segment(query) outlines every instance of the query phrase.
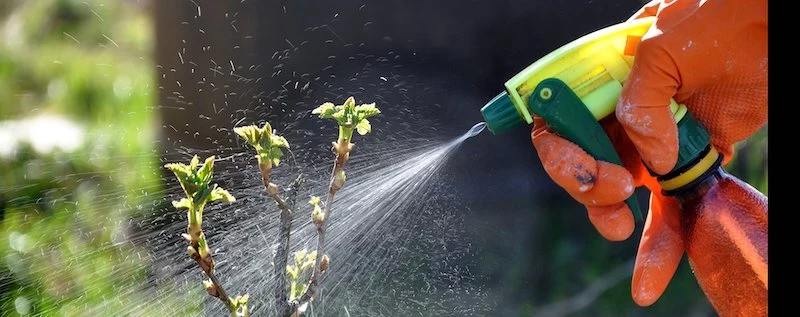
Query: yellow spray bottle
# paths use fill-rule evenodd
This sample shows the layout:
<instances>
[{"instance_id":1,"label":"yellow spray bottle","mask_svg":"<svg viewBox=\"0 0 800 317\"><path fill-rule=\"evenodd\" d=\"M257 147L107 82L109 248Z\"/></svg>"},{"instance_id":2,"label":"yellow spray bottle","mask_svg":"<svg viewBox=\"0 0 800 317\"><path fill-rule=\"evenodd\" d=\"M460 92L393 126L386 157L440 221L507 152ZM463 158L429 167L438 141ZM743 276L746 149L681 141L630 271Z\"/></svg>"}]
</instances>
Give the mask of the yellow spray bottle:
<instances>
[{"instance_id":1,"label":"yellow spray bottle","mask_svg":"<svg viewBox=\"0 0 800 317\"><path fill-rule=\"evenodd\" d=\"M744 312L766 316L767 285L767 197L750 186L729 174L720 166L723 158L710 143L710 134L684 107L672 100L670 107L678 128L679 146L678 160L673 170L665 175L655 175L665 195L675 197L681 209L682 225L682 238L697 280L712 304L720 315L737 315ZM494 135L524 123L533 124L533 114L542 117L552 131L578 145L596 159L621 165L621 159L598 121L614 113L624 83L630 72L636 49L642 37L654 22L656 18L641 18L610 26L586 35L555 50L530 65L505 83L505 91L496 96L481 109L487 127ZM640 208L634 195L625 201L638 221L642 220Z\"/></svg>"},{"instance_id":2,"label":"yellow spray bottle","mask_svg":"<svg viewBox=\"0 0 800 317\"><path fill-rule=\"evenodd\" d=\"M614 112L623 84L629 73L634 59L633 53L641 38L655 20L648 18L634 20L604 28L584 36L565 45L541 58L505 82L505 90L480 109L490 133L497 134L524 123L533 124L532 113L541 116L556 133L582 147L585 151L599 160L618 164L622 163L611 142L597 121ZM639 205L635 196L631 196L626 202L638 220L642 219ZM685 108L673 103L675 112L682 108L681 115L685 113Z\"/></svg>"}]
</instances>

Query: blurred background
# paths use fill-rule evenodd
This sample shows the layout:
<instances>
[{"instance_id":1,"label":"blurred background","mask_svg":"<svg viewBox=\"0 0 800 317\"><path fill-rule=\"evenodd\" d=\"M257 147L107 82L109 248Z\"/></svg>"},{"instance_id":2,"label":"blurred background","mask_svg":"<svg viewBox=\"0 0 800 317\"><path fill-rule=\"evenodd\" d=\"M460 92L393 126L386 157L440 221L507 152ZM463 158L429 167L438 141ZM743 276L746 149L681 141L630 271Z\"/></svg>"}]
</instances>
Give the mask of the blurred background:
<instances>
[{"instance_id":1,"label":"blurred background","mask_svg":"<svg viewBox=\"0 0 800 317\"><path fill-rule=\"evenodd\" d=\"M183 194L162 164L216 155L215 180L238 198L237 204L208 207L206 228L223 282L230 293L250 293L254 316L268 316L271 260L278 215L263 193L252 154L231 131L234 126L269 123L293 145L275 179L285 186L300 172L311 180L298 199L323 192L330 162L329 143L337 138L335 127L310 115L309 111L327 100L338 104L351 95L360 103L375 102L384 113L372 120L373 132L357 138L348 184L362 192L343 193L341 217L359 225L333 228L333 267L310 316L715 316L684 261L660 301L649 307L637 307L630 297L630 275L642 224L626 242L607 242L590 225L584 210L546 176L530 143L528 126L494 136L487 131L457 144L452 142L482 119L478 109L501 90L503 82L543 55L591 31L623 21L643 4L638 0L536 2L502 1L370 1L36 0L5 0L0 3L0 316L91 316L113 314L129 316L218 316L224 309L201 289L202 274L185 253L185 214L169 204ZM728 170L767 195L767 127L741 145ZM431 170L429 177L414 176L411 190L362 202L347 197L370 195L369 185L384 182L408 183L408 178L381 180L399 168ZM293 249L314 247L314 236L303 211L296 216ZM403 165L400 161L429 156L432 162ZM638 191L639 203L645 208L649 193Z\"/></svg>"}]
</instances>

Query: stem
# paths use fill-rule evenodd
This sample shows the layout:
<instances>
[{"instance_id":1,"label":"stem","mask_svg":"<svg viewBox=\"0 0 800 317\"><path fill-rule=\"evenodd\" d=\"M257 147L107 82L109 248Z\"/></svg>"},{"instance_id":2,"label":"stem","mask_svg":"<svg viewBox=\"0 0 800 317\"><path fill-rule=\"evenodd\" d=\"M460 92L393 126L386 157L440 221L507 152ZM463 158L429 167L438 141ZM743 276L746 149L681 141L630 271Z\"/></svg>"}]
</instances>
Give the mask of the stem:
<instances>
[{"instance_id":1,"label":"stem","mask_svg":"<svg viewBox=\"0 0 800 317\"><path fill-rule=\"evenodd\" d=\"M260 165L260 169L266 190L268 194L276 203L281 211L278 244L274 261L273 274L276 284L273 292L276 312L278 316L285 316L289 314L290 310L290 306L288 303L288 292L286 280L286 271L288 263L288 257L290 245L290 240L292 213L296 196L300 186L304 179L301 173L291 184L291 190L288 202L280 196L277 189L277 185L269 183L269 174L272 168L266 168ZM275 189L271 191L271 187Z\"/></svg>"},{"instance_id":2,"label":"stem","mask_svg":"<svg viewBox=\"0 0 800 317\"><path fill-rule=\"evenodd\" d=\"M339 128L339 136L338 141L340 144L343 143L350 143L354 129L354 128L345 127L340 125Z\"/></svg>"},{"instance_id":3,"label":"stem","mask_svg":"<svg viewBox=\"0 0 800 317\"><path fill-rule=\"evenodd\" d=\"M277 283L274 290L275 309L279 316L283 316L287 308L288 295L286 286L286 270L288 263L288 256L290 244L291 220L291 211L285 201L277 195L270 195L276 202L281 209L280 216L280 233L278 239L278 245L274 261L273 272L273 276Z\"/></svg>"},{"instance_id":4,"label":"stem","mask_svg":"<svg viewBox=\"0 0 800 317\"><path fill-rule=\"evenodd\" d=\"M191 258L193 259L209 278L213 284L217 292L218 297L228 309L232 317L238 317L237 315L236 308L230 297L228 296L218 278L214 273L213 260L209 253L206 260L201 257L199 252L192 253ZM197 240L189 241L190 245L197 251L199 247Z\"/></svg>"},{"instance_id":5,"label":"stem","mask_svg":"<svg viewBox=\"0 0 800 317\"><path fill-rule=\"evenodd\" d=\"M207 276L208 276L215 286L219 295L218 299L219 298L224 304L228 309L232 317L238 317L236 310L236 308L233 303L231 299L224 290L218 279L213 271L206 271L204 270Z\"/></svg>"},{"instance_id":6,"label":"stem","mask_svg":"<svg viewBox=\"0 0 800 317\"><path fill-rule=\"evenodd\" d=\"M293 311L305 303L310 301L316 293L322 274L320 263L325 251L325 240L327 224L331 218L332 206L335 195L340 188L334 187L334 182L338 173L343 170L348 160L352 144L340 137L339 142L336 147L337 153L331 175L329 184L329 188L324 209L325 217L323 221L317 225L318 238L317 255L314 266L314 270L307 288L302 296L297 300L293 301L290 305Z\"/></svg>"}]
</instances>

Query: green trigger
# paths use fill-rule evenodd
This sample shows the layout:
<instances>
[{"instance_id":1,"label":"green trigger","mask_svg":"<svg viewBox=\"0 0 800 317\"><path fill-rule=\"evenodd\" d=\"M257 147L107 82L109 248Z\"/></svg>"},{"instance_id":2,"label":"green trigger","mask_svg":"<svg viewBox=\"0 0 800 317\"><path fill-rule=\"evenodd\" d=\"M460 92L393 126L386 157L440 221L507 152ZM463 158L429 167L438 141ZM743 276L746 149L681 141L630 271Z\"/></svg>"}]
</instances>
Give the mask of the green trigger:
<instances>
[{"instance_id":1,"label":"green trigger","mask_svg":"<svg viewBox=\"0 0 800 317\"><path fill-rule=\"evenodd\" d=\"M563 81L555 78L548 78L541 81L530 95L528 104L531 112L543 118L547 123L549 128L560 136L571 141L579 146L598 160L622 165L622 161L609 138L597 120L584 103ZM642 216L636 195L632 195L625 201L633 213L636 221L641 222Z\"/></svg>"}]
</instances>

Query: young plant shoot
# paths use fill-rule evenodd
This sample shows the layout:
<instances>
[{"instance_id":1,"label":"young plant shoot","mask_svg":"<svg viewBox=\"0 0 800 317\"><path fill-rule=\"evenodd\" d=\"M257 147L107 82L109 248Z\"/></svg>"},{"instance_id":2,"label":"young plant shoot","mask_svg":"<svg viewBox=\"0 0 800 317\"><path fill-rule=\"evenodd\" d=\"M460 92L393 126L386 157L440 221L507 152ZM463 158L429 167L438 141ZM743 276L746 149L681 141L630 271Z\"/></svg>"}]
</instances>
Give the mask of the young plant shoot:
<instances>
[{"instance_id":1,"label":"young plant shoot","mask_svg":"<svg viewBox=\"0 0 800 317\"><path fill-rule=\"evenodd\" d=\"M249 316L247 305L248 295L240 296L233 298L229 297L215 275L214 269L215 265L209 246L202 229L203 210L206 204L213 201L232 202L236 199L229 193L215 184L211 184L214 162L214 156L207 158L202 166L198 170L199 158L195 155L188 165L180 163L169 163L164 166L174 173L187 197L171 202L176 209L187 209L188 226L187 232L181 235L189 244L187 250L189 255L210 279L202 282L209 295L220 299L233 317Z\"/></svg>"},{"instance_id":2,"label":"young plant shoot","mask_svg":"<svg viewBox=\"0 0 800 317\"><path fill-rule=\"evenodd\" d=\"M270 181L270 175L274 167L278 166L283 155L283 149L289 149L289 144L286 139L276 134L268 122L262 128L254 125L233 128L235 132L256 150L256 156L262 180L268 194L276 203L280 211L280 230L277 249L274 261L273 274L276 284L274 290L275 310L276 316L298 316L304 313L308 305L313 299L319 284L320 278L330 265L330 258L324 253L325 233L326 225L330 218L332 204L335 193L343 187L345 180L344 168L349 158L349 154L353 148L352 138L354 130L363 136L372 130L368 119L380 113L374 103L355 106L355 98L349 97L341 106L328 102L311 111L321 118L330 118L337 121L339 128L338 140L332 143L335 156L325 204L321 206L320 198L315 196L309 201L313 208L311 216L318 232L318 242L316 250L310 252L304 249L294 253L294 263L289 266L289 254L292 213L294 206L294 196L303 180L303 176L298 176L291 186L290 199L284 199L278 186Z\"/></svg>"}]
</instances>

